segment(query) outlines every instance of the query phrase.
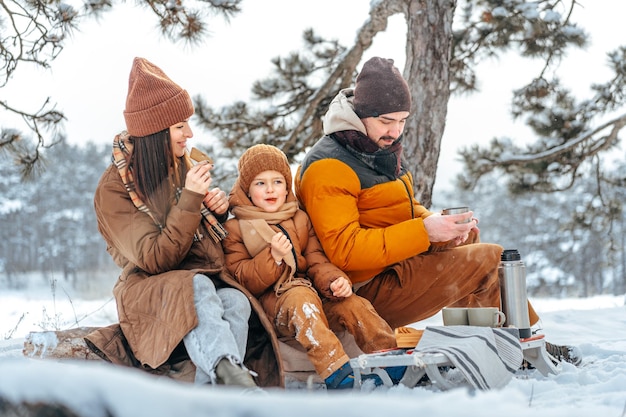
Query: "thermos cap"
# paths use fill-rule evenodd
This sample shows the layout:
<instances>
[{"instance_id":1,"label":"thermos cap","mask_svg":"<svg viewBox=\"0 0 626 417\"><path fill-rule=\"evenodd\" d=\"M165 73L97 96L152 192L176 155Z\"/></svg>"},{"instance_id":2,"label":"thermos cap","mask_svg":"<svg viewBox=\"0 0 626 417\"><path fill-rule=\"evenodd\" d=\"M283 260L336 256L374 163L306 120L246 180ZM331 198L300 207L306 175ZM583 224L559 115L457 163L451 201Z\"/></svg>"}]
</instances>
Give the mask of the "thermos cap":
<instances>
[{"instance_id":1,"label":"thermos cap","mask_svg":"<svg viewBox=\"0 0 626 417\"><path fill-rule=\"evenodd\" d=\"M521 260L521 257L517 249L505 249L502 254L501 257L501 261L517 261Z\"/></svg>"}]
</instances>

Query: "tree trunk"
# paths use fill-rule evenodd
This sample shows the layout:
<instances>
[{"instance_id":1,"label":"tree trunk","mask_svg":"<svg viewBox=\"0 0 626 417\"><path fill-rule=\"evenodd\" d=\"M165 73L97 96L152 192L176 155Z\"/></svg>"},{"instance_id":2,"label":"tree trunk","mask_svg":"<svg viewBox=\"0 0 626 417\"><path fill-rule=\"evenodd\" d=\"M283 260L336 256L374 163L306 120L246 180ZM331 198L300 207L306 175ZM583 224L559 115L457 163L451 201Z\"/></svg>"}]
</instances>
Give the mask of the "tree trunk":
<instances>
[{"instance_id":1,"label":"tree trunk","mask_svg":"<svg viewBox=\"0 0 626 417\"><path fill-rule=\"evenodd\" d=\"M98 355L88 348L83 338L97 328L91 327L82 327L61 331L31 332L25 339L23 351L24 356L45 359L74 359L103 360Z\"/></svg>"},{"instance_id":2,"label":"tree trunk","mask_svg":"<svg viewBox=\"0 0 626 417\"><path fill-rule=\"evenodd\" d=\"M432 194L445 124L450 93L450 69L452 38L452 24L456 2L452 0L410 0L406 16L407 24L406 62L403 75L408 81L412 98L411 116L406 125L404 137L404 152L408 165L414 176L416 198L428 209L432 203Z\"/></svg>"}]
</instances>

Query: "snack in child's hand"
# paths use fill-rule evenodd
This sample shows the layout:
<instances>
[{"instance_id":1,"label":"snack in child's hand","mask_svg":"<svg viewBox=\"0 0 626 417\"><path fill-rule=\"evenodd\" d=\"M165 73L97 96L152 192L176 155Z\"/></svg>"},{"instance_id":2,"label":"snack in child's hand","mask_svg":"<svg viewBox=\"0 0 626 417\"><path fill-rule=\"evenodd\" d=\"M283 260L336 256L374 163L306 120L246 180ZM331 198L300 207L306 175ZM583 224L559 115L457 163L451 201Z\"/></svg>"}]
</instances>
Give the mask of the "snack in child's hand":
<instances>
[{"instance_id":1,"label":"snack in child's hand","mask_svg":"<svg viewBox=\"0 0 626 417\"><path fill-rule=\"evenodd\" d=\"M201 151L194 147L192 147L190 154L190 158L198 162L204 161L208 161L209 163L213 163L213 160L207 155Z\"/></svg>"}]
</instances>

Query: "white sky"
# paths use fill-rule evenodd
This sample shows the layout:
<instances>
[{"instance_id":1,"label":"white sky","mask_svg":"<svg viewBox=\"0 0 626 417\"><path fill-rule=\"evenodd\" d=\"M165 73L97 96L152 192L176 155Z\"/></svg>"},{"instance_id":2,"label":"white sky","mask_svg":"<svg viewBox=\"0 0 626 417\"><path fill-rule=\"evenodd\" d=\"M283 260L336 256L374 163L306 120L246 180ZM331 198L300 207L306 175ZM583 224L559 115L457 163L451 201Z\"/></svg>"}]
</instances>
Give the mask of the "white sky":
<instances>
[{"instance_id":1,"label":"white sky","mask_svg":"<svg viewBox=\"0 0 626 417\"><path fill-rule=\"evenodd\" d=\"M229 104L238 99L247 100L252 82L269 74L271 58L300 48L302 30L312 26L323 36L337 38L345 45L352 45L357 30L368 17L369 1L361 0L300 2L291 0L245 0L242 4L243 13L226 23L216 16L211 22L211 36L199 47L191 48L182 44L173 44L162 37L156 28L156 21L149 13L132 4L117 5L115 13L106 14L101 22L85 24L53 64L51 71L32 71L24 67L1 93L2 98L26 109L34 110L50 95L67 116L66 129L70 143L80 143L88 140L98 143L109 143L115 134L124 128L123 111L127 89L128 75L133 57L143 56L162 68L171 78L189 91L191 95L202 94L211 105L218 106ZM456 153L459 148L468 144L485 143L495 136L509 135L522 142L529 142L528 132L521 123L513 123L508 113L511 92L536 73L532 66L513 55L498 61L488 62L481 66L479 74L481 93L467 97L456 97L450 101L446 132L443 139L437 186L446 186L459 170ZM605 54L624 41L618 34L626 14L626 3L622 0L580 0L583 6L575 11L575 18L591 35L591 47L586 51L574 51L562 65L561 76L565 84L584 94L591 82L605 82L608 76ZM376 55L395 59L401 71L404 64L404 21L398 16L391 19L386 32L377 35L374 46L367 52L365 59ZM206 139L209 134L196 127L196 139Z\"/></svg>"}]
</instances>

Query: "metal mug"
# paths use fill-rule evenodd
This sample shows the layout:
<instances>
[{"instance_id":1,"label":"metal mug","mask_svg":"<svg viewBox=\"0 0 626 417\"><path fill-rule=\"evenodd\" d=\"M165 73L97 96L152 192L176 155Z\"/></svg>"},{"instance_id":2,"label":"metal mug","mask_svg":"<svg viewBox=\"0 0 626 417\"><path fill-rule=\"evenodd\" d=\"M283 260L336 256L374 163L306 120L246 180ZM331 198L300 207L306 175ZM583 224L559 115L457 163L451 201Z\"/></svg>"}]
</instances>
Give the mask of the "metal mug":
<instances>
[{"instance_id":1,"label":"metal mug","mask_svg":"<svg viewBox=\"0 0 626 417\"><path fill-rule=\"evenodd\" d=\"M459 206L461 207L446 208L442 210L442 215L446 215L457 214L465 213L469 211L469 207L465 206ZM471 217L467 219L462 221L456 222L459 224L464 223L468 223L471 221Z\"/></svg>"}]
</instances>

